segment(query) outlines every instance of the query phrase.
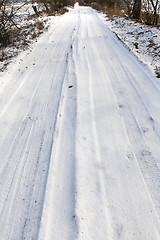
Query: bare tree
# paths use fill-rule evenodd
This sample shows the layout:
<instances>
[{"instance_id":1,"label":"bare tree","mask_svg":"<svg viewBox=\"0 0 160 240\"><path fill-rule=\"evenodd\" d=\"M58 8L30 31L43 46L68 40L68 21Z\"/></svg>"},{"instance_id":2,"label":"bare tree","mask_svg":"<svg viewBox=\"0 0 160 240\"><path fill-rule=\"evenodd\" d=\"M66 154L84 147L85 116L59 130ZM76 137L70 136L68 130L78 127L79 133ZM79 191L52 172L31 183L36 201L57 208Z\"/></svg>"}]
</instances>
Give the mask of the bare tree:
<instances>
[{"instance_id":1,"label":"bare tree","mask_svg":"<svg viewBox=\"0 0 160 240\"><path fill-rule=\"evenodd\" d=\"M153 25L157 25L158 23L158 19L159 17L158 12L159 0L153 1L155 0L150 0L151 3L154 11L153 18Z\"/></svg>"},{"instance_id":2,"label":"bare tree","mask_svg":"<svg viewBox=\"0 0 160 240\"><path fill-rule=\"evenodd\" d=\"M160 0L143 0L142 10L143 12L143 20L144 20L146 24L153 25L158 25L159 16L160 12Z\"/></svg>"},{"instance_id":3,"label":"bare tree","mask_svg":"<svg viewBox=\"0 0 160 240\"><path fill-rule=\"evenodd\" d=\"M19 7L15 9L12 5L8 5L7 6L8 2L7 0L1 0L0 3L0 45L2 46L6 46L10 43L11 39L12 31L13 29L17 29L17 31L20 31L20 27L19 29L18 25L15 20L15 17L17 13L26 3L23 4Z\"/></svg>"}]
</instances>

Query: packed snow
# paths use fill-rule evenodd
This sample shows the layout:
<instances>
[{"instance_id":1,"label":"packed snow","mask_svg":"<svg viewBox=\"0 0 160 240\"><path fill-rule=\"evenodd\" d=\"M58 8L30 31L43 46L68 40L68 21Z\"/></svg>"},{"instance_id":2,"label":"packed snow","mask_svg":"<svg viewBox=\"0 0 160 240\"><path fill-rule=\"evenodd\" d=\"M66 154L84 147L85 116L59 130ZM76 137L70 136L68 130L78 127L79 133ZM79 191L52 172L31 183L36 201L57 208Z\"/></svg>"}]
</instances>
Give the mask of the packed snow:
<instances>
[{"instance_id":1,"label":"packed snow","mask_svg":"<svg viewBox=\"0 0 160 240\"><path fill-rule=\"evenodd\" d=\"M151 71L148 66L141 63L138 59L117 37L105 23L105 18L90 7L81 7L76 3L74 8L64 15L51 19L50 26L32 47L18 56L16 64L12 63L0 77L0 127L1 131L0 150L0 239L7 240L54 240L119 240L160 240L160 117L160 82Z\"/></svg>"}]
</instances>

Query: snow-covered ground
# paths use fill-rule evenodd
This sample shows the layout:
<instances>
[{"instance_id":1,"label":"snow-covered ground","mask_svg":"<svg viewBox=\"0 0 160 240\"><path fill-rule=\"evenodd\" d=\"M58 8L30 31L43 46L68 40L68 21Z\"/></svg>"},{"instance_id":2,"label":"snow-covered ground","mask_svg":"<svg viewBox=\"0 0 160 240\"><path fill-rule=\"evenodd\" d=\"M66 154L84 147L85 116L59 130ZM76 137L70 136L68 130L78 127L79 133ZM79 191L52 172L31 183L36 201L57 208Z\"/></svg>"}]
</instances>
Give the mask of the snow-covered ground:
<instances>
[{"instance_id":1,"label":"snow-covered ground","mask_svg":"<svg viewBox=\"0 0 160 240\"><path fill-rule=\"evenodd\" d=\"M7 240L54 240L119 240L160 240L160 111L160 83L147 66L141 63L137 58L115 35L106 25L103 18L94 10L88 7L80 7L76 4L74 8L62 16L56 18L52 18L50 27L39 39L32 49L20 54L16 63L11 64L6 72L0 74L0 127L1 131L0 150L0 239Z\"/></svg>"},{"instance_id":2,"label":"snow-covered ground","mask_svg":"<svg viewBox=\"0 0 160 240\"><path fill-rule=\"evenodd\" d=\"M111 30L115 32L120 39L127 45L130 50L134 52L137 56L143 63L147 64L156 75L156 76L160 78L160 27L147 26L147 25L135 22L133 20L129 20L123 17L114 17L112 18L106 18L107 22L106 21L107 26L109 26Z\"/></svg>"}]
</instances>

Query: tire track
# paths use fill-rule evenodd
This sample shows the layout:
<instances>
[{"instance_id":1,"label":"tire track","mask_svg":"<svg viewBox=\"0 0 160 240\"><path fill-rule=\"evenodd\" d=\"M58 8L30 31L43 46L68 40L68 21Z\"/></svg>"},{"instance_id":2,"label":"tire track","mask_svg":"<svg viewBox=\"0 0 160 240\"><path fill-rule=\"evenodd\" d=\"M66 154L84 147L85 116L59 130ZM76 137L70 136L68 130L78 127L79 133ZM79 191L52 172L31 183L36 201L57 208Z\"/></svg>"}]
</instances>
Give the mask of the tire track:
<instances>
[{"instance_id":1,"label":"tire track","mask_svg":"<svg viewBox=\"0 0 160 240\"><path fill-rule=\"evenodd\" d=\"M114 52L116 61L115 68L113 68L113 62L110 60L107 61L106 71L106 75L111 76L110 81L114 92L117 99L117 103L119 103L119 109L120 115L123 119L125 123L127 134L137 160L137 163L139 167L150 198L156 211L158 216L160 217L160 209L159 205L160 199L160 181L159 183L160 175L160 170L157 164L158 160L157 160L152 156L151 147L151 143L149 148L147 142L150 138L157 143L160 142L159 135L158 131L156 131L153 121L153 119L148 110L140 94L140 88L138 84L139 90L135 86L136 79L133 78L133 75L129 76L131 73L129 69L127 69L129 73L127 73L119 57L116 53L114 49L110 47L110 51ZM150 133L149 137L147 139L143 128L145 125L149 125ZM107 47L105 55L108 56L110 54ZM141 113L141 117L140 119L138 112L140 108ZM120 78L123 79L123 87L120 79ZM101 51L100 56L104 55L104 50L103 53ZM119 72L120 74L121 77L119 77Z\"/></svg>"},{"instance_id":2,"label":"tire track","mask_svg":"<svg viewBox=\"0 0 160 240\"><path fill-rule=\"evenodd\" d=\"M4 168L4 169L8 168L8 173L4 171L0 173L2 178L4 173L6 179L1 187L3 193L2 197L4 200L1 205L2 213L0 221L2 222L5 217L5 228L2 223L1 225L3 229L0 234L3 239L14 239L16 237L21 235L21 239L29 238L36 238L38 231L38 226L40 221L46 181L46 177L48 172L50 152L55 125L55 121L57 114L56 108L58 108L58 103L56 97L58 97L62 87L64 78L63 73L65 74L66 70L66 65L65 60L62 64L62 56L67 56L67 51L70 47L69 42L64 50L63 45L59 46L59 40L57 44L50 55L54 54L55 48L59 49L59 55L56 61L57 61L55 65L56 69L54 76L49 77L50 70L53 63L48 61L33 93L29 105L29 110L19 130L19 134L15 137L11 152ZM32 122L32 131L29 136L29 125L27 121ZM57 85L57 79L61 78L61 82ZM28 144L26 148L22 145L28 141ZM42 100L40 99L43 94L44 91L45 94ZM68 26L68 20L63 27ZM50 79L46 84L44 79ZM46 122L45 116L48 116L48 122ZM53 100L54 98L54 108L52 108ZM12 198L12 204L9 203ZM16 221L13 221L13 215ZM10 163L11 167L7 168ZM61 34L58 38L61 39ZM59 75L60 71L62 75ZM41 187L38 187L39 183Z\"/></svg>"},{"instance_id":3,"label":"tire track","mask_svg":"<svg viewBox=\"0 0 160 240\"><path fill-rule=\"evenodd\" d=\"M80 28L78 36L77 53L75 57L76 68L77 82L78 85L77 90L77 127L76 140L77 144L76 151L77 160L76 171L77 193L76 208L76 212L79 228L78 239L102 239L106 238L108 239L112 239L112 230L110 225L109 214L106 207L107 203L107 197L103 202L105 193L102 177L99 170L97 168L100 164L100 151L97 136L96 116L94 111L95 107L93 99L94 99L94 95L92 89L94 83L92 83L92 77L93 79L92 70L93 70L88 57L88 52L90 39L88 35L89 27L90 29L88 18L87 20L88 15L84 13L81 13ZM96 223L99 226L98 231L91 230ZM101 227L105 225L105 228ZM81 48L83 50L81 53Z\"/></svg>"},{"instance_id":4,"label":"tire track","mask_svg":"<svg viewBox=\"0 0 160 240\"><path fill-rule=\"evenodd\" d=\"M76 116L76 80L74 76L74 67L71 52L68 56L68 66L64 80L62 91L60 99L60 103L59 108L57 114L58 117L56 123L55 132L52 151L46 190L46 193L43 210L41 225L38 239L66 239L76 239L77 233L76 219L75 212L75 142ZM73 86L73 90L67 86ZM45 223L47 220L47 228ZM67 128L67 131L64 130Z\"/></svg>"}]
</instances>

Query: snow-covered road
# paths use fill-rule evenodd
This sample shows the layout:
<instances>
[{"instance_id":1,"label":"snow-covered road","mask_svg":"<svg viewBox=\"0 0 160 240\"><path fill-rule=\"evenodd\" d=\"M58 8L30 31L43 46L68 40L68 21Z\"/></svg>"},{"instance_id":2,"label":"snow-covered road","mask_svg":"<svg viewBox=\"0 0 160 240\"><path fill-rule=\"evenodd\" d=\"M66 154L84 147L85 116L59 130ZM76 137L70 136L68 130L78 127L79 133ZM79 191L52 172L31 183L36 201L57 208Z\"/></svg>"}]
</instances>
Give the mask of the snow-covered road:
<instances>
[{"instance_id":1,"label":"snow-covered road","mask_svg":"<svg viewBox=\"0 0 160 240\"><path fill-rule=\"evenodd\" d=\"M160 240L160 82L153 76L148 67L142 64L117 38L108 28L95 10L88 7L80 7L76 4L74 8L64 15L53 19L49 28L34 46L31 52L25 52L21 56L2 77L0 81L0 205L0 240L6 240L115 240Z\"/></svg>"}]
</instances>

